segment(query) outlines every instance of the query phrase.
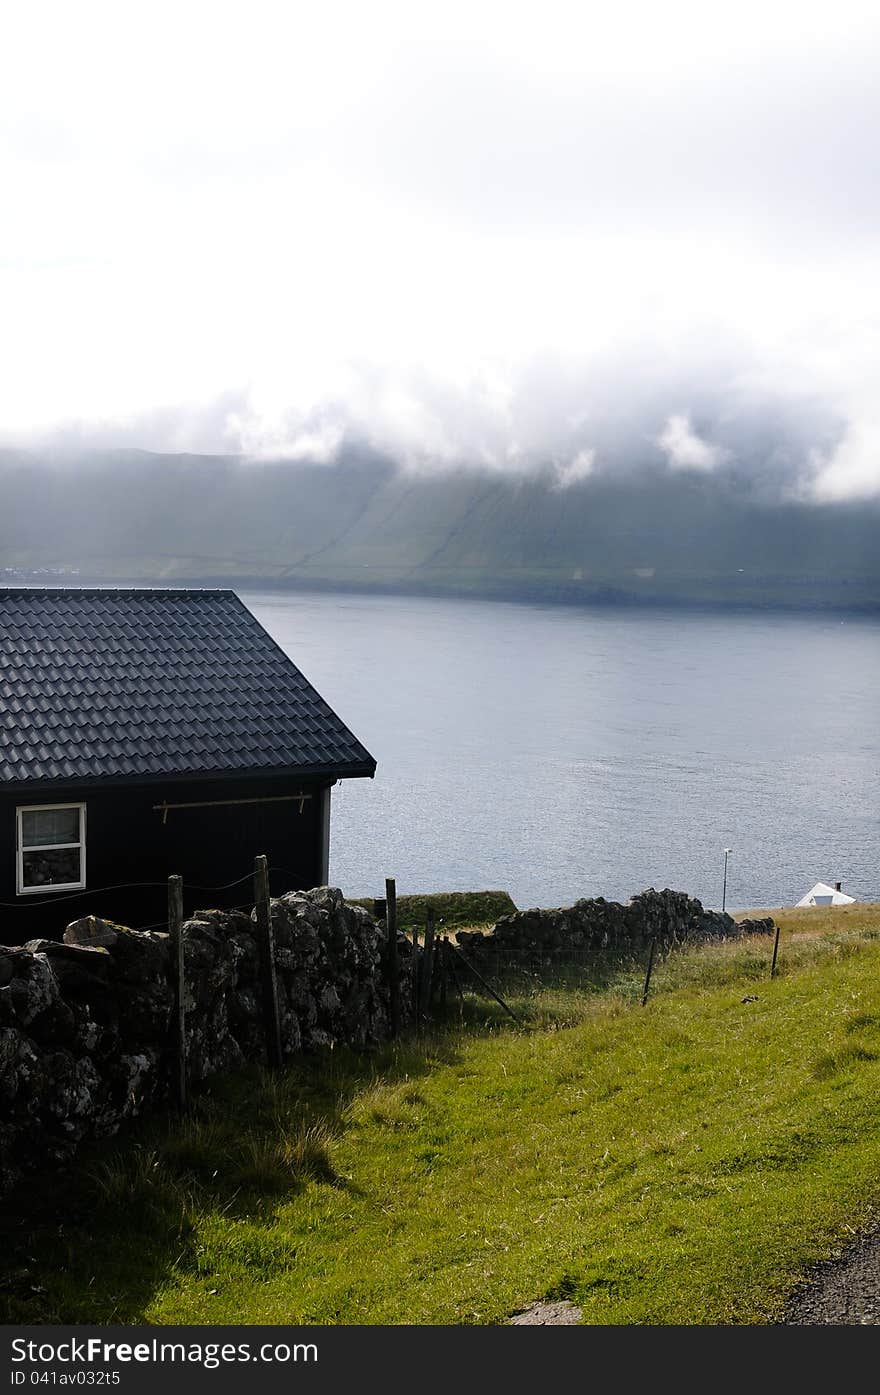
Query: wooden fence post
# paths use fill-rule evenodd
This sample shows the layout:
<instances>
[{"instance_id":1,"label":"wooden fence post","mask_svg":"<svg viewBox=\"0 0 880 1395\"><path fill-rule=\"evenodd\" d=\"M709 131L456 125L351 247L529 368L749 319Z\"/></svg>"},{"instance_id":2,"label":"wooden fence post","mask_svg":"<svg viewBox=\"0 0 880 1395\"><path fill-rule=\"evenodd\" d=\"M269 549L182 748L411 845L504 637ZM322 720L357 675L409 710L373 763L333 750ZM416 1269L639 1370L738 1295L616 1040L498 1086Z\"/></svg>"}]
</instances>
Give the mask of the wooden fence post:
<instances>
[{"instance_id":1,"label":"wooden fence post","mask_svg":"<svg viewBox=\"0 0 880 1395\"><path fill-rule=\"evenodd\" d=\"M417 1022L419 1017L421 998L421 991L420 987L423 965L420 957L418 925L414 923L412 931L412 952L413 956L412 983L412 997L413 1019Z\"/></svg>"},{"instance_id":2,"label":"wooden fence post","mask_svg":"<svg viewBox=\"0 0 880 1395\"><path fill-rule=\"evenodd\" d=\"M173 1094L178 1107L184 1109L186 1105L187 1075L185 1016L185 993L184 948L182 935L183 913L183 884L180 875L171 875L168 880L168 928L172 952L174 1005L174 1026L173 1031L174 1065Z\"/></svg>"},{"instance_id":3,"label":"wooden fence post","mask_svg":"<svg viewBox=\"0 0 880 1395\"><path fill-rule=\"evenodd\" d=\"M261 956L263 961L263 976L264 1018L268 1058L270 1065L281 1066L283 1061L274 938L274 933L271 921L268 863L265 855L260 855L255 858L254 881L255 905Z\"/></svg>"},{"instance_id":4,"label":"wooden fence post","mask_svg":"<svg viewBox=\"0 0 880 1395\"><path fill-rule=\"evenodd\" d=\"M445 1017L448 1001L448 984L447 941L444 935L439 942L439 971L440 975L439 1008L441 1015Z\"/></svg>"},{"instance_id":5,"label":"wooden fence post","mask_svg":"<svg viewBox=\"0 0 880 1395\"><path fill-rule=\"evenodd\" d=\"M396 887L395 878L388 878L385 883L386 889L387 966L389 993L390 1021L391 1036L395 1037L399 1034L400 1022L399 964L398 953L397 930Z\"/></svg>"},{"instance_id":6,"label":"wooden fence post","mask_svg":"<svg viewBox=\"0 0 880 1395\"><path fill-rule=\"evenodd\" d=\"M780 927L777 922L775 930L775 935L770 975L771 979L776 977L780 932Z\"/></svg>"},{"instance_id":7,"label":"wooden fence post","mask_svg":"<svg viewBox=\"0 0 880 1395\"><path fill-rule=\"evenodd\" d=\"M429 905L427 912L427 918L422 966L420 977L420 1008L422 1015L427 1016L430 1009L434 955L435 927L434 907Z\"/></svg>"},{"instance_id":8,"label":"wooden fence post","mask_svg":"<svg viewBox=\"0 0 880 1395\"><path fill-rule=\"evenodd\" d=\"M648 997L653 965L655 950L657 939L656 933L652 938L650 946L646 974L641 1002L642 1008L646 1005Z\"/></svg>"}]
</instances>

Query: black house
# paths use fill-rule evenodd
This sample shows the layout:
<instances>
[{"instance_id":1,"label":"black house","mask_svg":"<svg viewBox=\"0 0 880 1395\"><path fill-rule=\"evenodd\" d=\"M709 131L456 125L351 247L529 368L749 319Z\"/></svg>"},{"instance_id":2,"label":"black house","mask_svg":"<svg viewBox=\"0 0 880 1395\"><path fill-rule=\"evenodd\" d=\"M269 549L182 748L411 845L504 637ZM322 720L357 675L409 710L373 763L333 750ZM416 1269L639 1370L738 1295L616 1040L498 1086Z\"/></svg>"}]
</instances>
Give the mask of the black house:
<instances>
[{"instance_id":1,"label":"black house","mask_svg":"<svg viewBox=\"0 0 880 1395\"><path fill-rule=\"evenodd\" d=\"M0 943L55 936L73 919L92 913L136 927L163 922L166 912L165 879L176 872L184 878L185 910L252 903L251 875L256 854L268 855L272 893L324 884L328 877L330 790L336 780L374 775L375 761L231 590L93 590L0 588Z\"/></svg>"}]
</instances>

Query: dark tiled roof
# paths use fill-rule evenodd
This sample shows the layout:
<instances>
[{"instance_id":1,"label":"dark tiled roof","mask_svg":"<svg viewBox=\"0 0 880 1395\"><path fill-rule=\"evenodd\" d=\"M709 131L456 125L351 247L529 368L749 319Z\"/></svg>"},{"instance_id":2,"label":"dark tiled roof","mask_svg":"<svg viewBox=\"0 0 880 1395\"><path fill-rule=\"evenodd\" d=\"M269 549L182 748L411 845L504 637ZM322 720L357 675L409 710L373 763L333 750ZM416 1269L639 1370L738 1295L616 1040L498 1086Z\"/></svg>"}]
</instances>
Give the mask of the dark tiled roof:
<instances>
[{"instance_id":1,"label":"dark tiled roof","mask_svg":"<svg viewBox=\"0 0 880 1395\"><path fill-rule=\"evenodd\" d=\"M0 782L199 775L292 769L298 772L370 775L376 766L372 758L231 590L49 590L0 588Z\"/></svg>"}]
</instances>

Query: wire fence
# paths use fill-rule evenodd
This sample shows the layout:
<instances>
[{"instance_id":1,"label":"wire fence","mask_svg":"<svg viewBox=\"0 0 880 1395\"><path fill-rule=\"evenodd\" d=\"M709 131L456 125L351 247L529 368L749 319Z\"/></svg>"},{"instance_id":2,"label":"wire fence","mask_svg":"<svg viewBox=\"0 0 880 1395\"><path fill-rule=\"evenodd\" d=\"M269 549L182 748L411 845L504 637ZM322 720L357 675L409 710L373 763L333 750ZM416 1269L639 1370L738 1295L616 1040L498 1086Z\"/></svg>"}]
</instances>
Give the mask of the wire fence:
<instances>
[{"instance_id":1,"label":"wire fence","mask_svg":"<svg viewBox=\"0 0 880 1395\"><path fill-rule=\"evenodd\" d=\"M11 902L0 901L0 908L15 910L19 912L43 910L73 901L86 901L106 893L134 890L167 890L167 879L162 881L141 881L111 884L99 887L90 887L55 895L48 886L44 892L34 893L26 900ZM219 893L231 890L247 882L253 882L254 872L250 870L234 880L226 883L209 885L184 881L185 892L206 893ZM309 878L290 869L271 867L268 874L289 877L294 884L288 890L303 886ZM152 926L128 927L135 929L156 928ZM226 909L246 909L245 905Z\"/></svg>"},{"instance_id":2,"label":"wire fence","mask_svg":"<svg viewBox=\"0 0 880 1395\"><path fill-rule=\"evenodd\" d=\"M490 934L469 933L463 945L450 938L453 929L435 921L433 907L427 907L424 926L398 927L396 882L390 878L385 881L385 897L374 909L384 912L377 925L383 941L381 954L368 962L386 994L388 1034L396 1038L404 1026L416 1027L446 1015L451 997L456 996L463 1015L466 996L477 994L493 1000L515 1023L520 1024L530 986L579 988L592 993L622 973L638 982L630 987L647 1005L656 964L672 950L710 943L704 936L692 942L653 927L619 944L553 942L505 945ZM277 920L272 909L271 874L295 883L288 890L299 890L304 880L292 870L270 866L266 855L256 857L253 870L222 884L185 883L180 875L171 875L166 882L119 883L61 898L66 902L109 892L164 888L167 894L167 918L132 928L140 931L167 930L174 1001L168 1040L176 1100L185 1107L189 1086L187 1057L191 1044L187 1028L187 939L184 895L223 894L251 883L253 896L245 903L215 909L249 913L259 957L260 1004L269 1065L280 1066L284 1058L283 1028L289 1011L275 947ZM101 941L90 924L70 925L72 943L87 946ZM775 977L778 962L779 927L770 923L776 935L761 936L763 959L767 959L767 940L774 944L768 976Z\"/></svg>"},{"instance_id":3,"label":"wire fence","mask_svg":"<svg viewBox=\"0 0 880 1395\"><path fill-rule=\"evenodd\" d=\"M165 888L167 882L143 882L121 883L99 888L86 888L60 895L53 894L49 886L43 894L50 899L19 901L12 903L0 902L0 907L20 911L37 910L74 900L78 900L107 892L132 889Z\"/></svg>"},{"instance_id":4,"label":"wire fence","mask_svg":"<svg viewBox=\"0 0 880 1395\"><path fill-rule=\"evenodd\" d=\"M641 977L641 1006L647 1005L655 965L672 950L719 942L702 937L692 940L645 927L645 933L617 943L540 942L505 944L487 933L469 932L463 945L450 938L455 929L435 920L433 909L428 907L424 928L409 921L405 929L399 928L395 880L385 879L386 896L373 906L384 925L383 973L388 997L391 1036L397 1036L404 1020L418 1023L431 1017L437 1008L444 1014L451 991L463 1005L466 992L491 997L516 1022L517 1015L507 999L530 987L579 986L591 992L623 974ZM266 1037L270 1059L280 1065L282 1058L279 1003L271 899L271 876L288 880L287 892L300 889L308 879L291 869L271 866L264 855L256 857L253 870L222 884L189 883L176 874L165 882L147 881L120 883L65 895L15 909L44 909L59 902L81 901L112 892L166 889L168 912L164 919L128 927L141 932L165 929L170 933L179 984L176 1031L181 1101L186 1095L186 1037L183 995L184 895L224 894L251 883L253 896L246 902L215 909L247 913L254 922L263 966ZM769 922L771 933L761 940L772 940L771 979L778 972L779 926ZM88 943L90 933L83 928L84 939L74 941ZM742 945L746 935L729 938ZM402 1009L403 994L412 996Z\"/></svg>"}]
</instances>

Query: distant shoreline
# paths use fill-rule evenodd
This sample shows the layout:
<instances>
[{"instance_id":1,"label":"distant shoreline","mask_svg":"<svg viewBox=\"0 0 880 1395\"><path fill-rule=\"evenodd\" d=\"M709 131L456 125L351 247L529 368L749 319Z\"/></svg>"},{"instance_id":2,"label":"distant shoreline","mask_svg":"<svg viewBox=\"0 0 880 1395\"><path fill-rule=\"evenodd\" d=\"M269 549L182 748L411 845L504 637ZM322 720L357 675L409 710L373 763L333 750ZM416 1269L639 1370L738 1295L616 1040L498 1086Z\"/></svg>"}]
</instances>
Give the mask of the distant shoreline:
<instances>
[{"instance_id":1,"label":"distant shoreline","mask_svg":"<svg viewBox=\"0 0 880 1395\"><path fill-rule=\"evenodd\" d=\"M667 593L650 595L605 585L590 590L564 583L540 585L528 582L465 587L437 582L350 582L336 578L273 577L255 574L144 575L95 575L81 570L8 568L0 572L0 587L150 588L165 589L227 589L283 595L314 594L510 603L517 605L543 605L570 609L761 614L847 615L870 619L880 615L880 598L857 602L828 599L799 600L776 595L748 598Z\"/></svg>"}]
</instances>

